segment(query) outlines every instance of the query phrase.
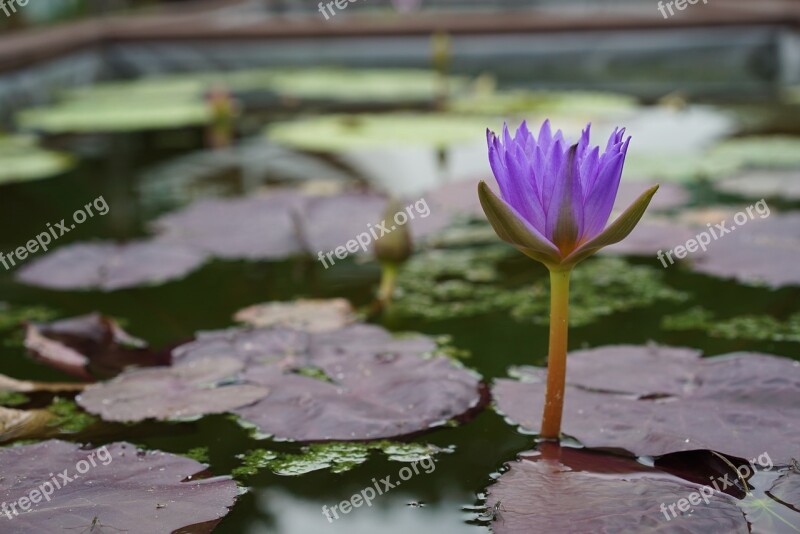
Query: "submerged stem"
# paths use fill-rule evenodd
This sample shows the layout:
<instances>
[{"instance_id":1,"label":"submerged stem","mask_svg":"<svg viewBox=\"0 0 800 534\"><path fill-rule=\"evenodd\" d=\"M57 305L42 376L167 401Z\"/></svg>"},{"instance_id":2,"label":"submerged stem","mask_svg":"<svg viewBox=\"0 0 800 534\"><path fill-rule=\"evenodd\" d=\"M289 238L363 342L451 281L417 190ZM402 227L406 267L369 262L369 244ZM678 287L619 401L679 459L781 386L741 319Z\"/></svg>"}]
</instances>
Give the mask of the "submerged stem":
<instances>
[{"instance_id":1,"label":"submerged stem","mask_svg":"<svg viewBox=\"0 0 800 534\"><path fill-rule=\"evenodd\" d=\"M569 285L571 270L550 270L551 286L551 300L547 382L545 402L540 436L544 439L558 440L560 435L565 385L568 336L569 292Z\"/></svg>"}]
</instances>

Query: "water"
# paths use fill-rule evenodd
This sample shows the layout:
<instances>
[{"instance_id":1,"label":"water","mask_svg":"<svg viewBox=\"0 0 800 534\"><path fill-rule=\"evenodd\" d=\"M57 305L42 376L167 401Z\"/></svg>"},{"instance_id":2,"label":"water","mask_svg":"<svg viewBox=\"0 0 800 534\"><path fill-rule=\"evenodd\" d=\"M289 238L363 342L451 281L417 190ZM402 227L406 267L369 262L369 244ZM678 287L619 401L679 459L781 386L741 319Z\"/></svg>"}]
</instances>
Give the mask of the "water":
<instances>
[{"instance_id":1,"label":"water","mask_svg":"<svg viewBox=\"0 0 800 534\"><path fill-rule=\"evenodd\" d=\"M333 506L390 474L395 479L403 465L374 453L367 463L341 474L320 471L296 477L278 476L265 470L245 482L251 487L216 531L224 533L385 532L437 532L443 534L486 530L477 519L482 513L469 509L504 463L533 445L532 437L520 434L489 408L467 424L455 428L445 427L414 439L454 451L438 455L434 472L417 474L398 487L329 524L321 508ZM276 299L347 297L357 306L369 305L380 275L374 265L349 261L328 273L314 260L299 258L271 263L213 261L187 278L157 287L126 290L111 293L47 291L14 283L10 272L0 272L1 299L15 305L43 305L66 317L97 311L123 319L128 331L157 347L190 337L198 330L231 327L233 313L247 305ZM4 186L0 201L0 250L9 251L37 235L49 221L53 224L102 194L111 208L106 216L91 219L57 241L58 245L95 238L128 239L146 235L146 221L179 206L144 198L136 186L141 170L191 149L200 139L192 133L122 135L99 139L96 155L67 175L50 180ZM734 351L761 351L800 359L800 344L711 338L699 331L665 331L659 326L663 316L699 304L724 316L765 313L784 318L797 310L800 287L773 291L751 288L673 268L664 272L668 286L691 294L690 302L660 304L614 315L571 331L572 349L616 343L642 344L652 340L665 344L696 347L711 355ZM389 317L383 325L392 330L452 335L455 346L472 352L466 363L489 380L505 376L509 365L543 364L547 346L547 327L513 321L505 313L435 322ZM297 450L297 445L257 441L227 416L210 416L193 423L143 425L129 435L117 436L145 447L180 453L199 447L208 447L212 473L226 475L241 464L235 456L255 447ZM0 346L0 372L19 378L56 381L65 377L24 357L19 346ZM533 281L546 273L532 262L514 260L510 264L516 275ZM634 262L656 268L653 259ZM705 202L711 193L699 191Z\"/></svg>"}]
</instances>

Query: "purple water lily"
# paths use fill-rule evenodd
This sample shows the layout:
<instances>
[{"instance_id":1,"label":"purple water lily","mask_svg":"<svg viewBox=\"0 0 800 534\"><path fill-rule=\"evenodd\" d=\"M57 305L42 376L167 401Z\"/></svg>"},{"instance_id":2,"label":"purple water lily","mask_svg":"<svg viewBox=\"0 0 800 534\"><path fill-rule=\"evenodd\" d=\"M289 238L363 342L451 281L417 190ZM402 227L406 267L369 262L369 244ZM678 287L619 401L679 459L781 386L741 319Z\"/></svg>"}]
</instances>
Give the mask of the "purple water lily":
<instances>
[{"instance_id":1,"label":"purple water lily","mask_svg":"<svg viewBox=\"0 0 800 534\"><path fill-rule=\"evenodd\" d=\"M502 138L487 130L490 163L500 189L501 200L482 181L479 192L484 210L501 238L511 243L528 255L552 267L569 267L603 247L623 239L633 228L643 213L656 188L649 190L610 226L606 226L614 204L630 139L623 129L614 129L604 151L590 145L590 124L583 132L577 144L569 145L559 129L554 135L546 120L535 138L523 121L513 137L505 125Z\"/></svg>"},{"instance_id":2,"label":"purple water lily","mask_svg":"<svg viewBox=\"0 0 800 534\"><path fill-rule=\"evenodd\" d=\"M571 271L577 263L605 246L621 241L632 231L642 216L658 186L648 189L612 223L607 225L616 197L630 138L624 139L625 129L615 129L602 153L599 148L590 146L590 125L584 130L577 144L569 145L560 131L552 134L549 122L545 120L536 139L523 121L513 138L505 125L502 138L487 130L490 163L498 183L502 198L498 197L484 182L480 182L478 191L481 204L497 235L532 258L545 264L550 271L550 330L546 394L540 436L545 439L559 439L565 391L566 363L568 344L569 291Z\"/></svg>"}]
</instances>

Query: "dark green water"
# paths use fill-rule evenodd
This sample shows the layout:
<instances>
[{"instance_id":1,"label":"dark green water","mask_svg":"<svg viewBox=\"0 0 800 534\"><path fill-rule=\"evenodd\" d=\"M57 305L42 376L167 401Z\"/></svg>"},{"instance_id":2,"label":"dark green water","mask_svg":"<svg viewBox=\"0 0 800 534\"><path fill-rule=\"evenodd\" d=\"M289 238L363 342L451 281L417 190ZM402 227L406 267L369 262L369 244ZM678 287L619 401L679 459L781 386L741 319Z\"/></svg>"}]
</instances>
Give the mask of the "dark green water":
<instances>
[{"instance_id":1,"label":"dark green water","mask_svg":"<svg viewBox=\"0 0 800 534\"><path fill-rule=\"evenodd\" d=\"M477 514L467 510L505 462L532 446L532 438L519 433L489 408L465 426L437 430L414 439L455 450L438 456L435 472L419 474L391 492L377 498L371 508L361 507L329 525L320 508L334 505L371 484L371 478L395 477L402 466L375 453L370 461L342 475L321 471L297 477L281 477L265 471L244 481L251 487L216 531L224 533L389 532L474 532L487 527L468 524ZM0 299L14 305L44 305L64 317L98 311L124 320L128 331L158 346L189 338L198 330L231 327L233 312L253 303L308 297L347 297L358 307L368 305L379 280L375 265L346 262L327 272L314 260L294 259L280 263L213 262L185 279L162 286L109 293L48 291L15 284L9 272L0 272ZM106 216L93 218L59 240L57 245L94 238L130 238L145 235L145 223L158 215L136 188L138 173L151 164L182 152L172 141L166 149L163 137L138 135L116 137L100 151L102 156L88 160L67 176L51 180L3 186L0 198L0 251L10 251L42 231L46 223L58 221L102 194L111 208ZM696 347L711 355L734 351L760 351L800 359L800 344L730 340L709 337L698 331L678 332L661 330L661 317L699 304L722 317L763 313L782 319L800 310L800 287L775 291L748 287L672 268L665 273L667 285L692 295L688 302L663 304L614 315L571 331L571 349L623 343L640 344L651 340L662 344ZM501 313L439 322L386 318L384 325L392 330L452 335L455 346L472 352L466 363L488 379L505 376L509 365L543 364L547 343L547 328L515 321ZM241 464L235 456L253 448L297 449L296 445L257 441L228 417L212 415L194 423L144 425L108 441L127 440L143 446L182 454L195 447L208 447L212 472L225 475ZM61 380L65 377L28 359L19 346L0 346L0 373L26 379ZM532 282L545 274L541 267L523 260L512 262L512 269ZM635 262L661 270L654 259Z\"/></svg>"}]
</instances>

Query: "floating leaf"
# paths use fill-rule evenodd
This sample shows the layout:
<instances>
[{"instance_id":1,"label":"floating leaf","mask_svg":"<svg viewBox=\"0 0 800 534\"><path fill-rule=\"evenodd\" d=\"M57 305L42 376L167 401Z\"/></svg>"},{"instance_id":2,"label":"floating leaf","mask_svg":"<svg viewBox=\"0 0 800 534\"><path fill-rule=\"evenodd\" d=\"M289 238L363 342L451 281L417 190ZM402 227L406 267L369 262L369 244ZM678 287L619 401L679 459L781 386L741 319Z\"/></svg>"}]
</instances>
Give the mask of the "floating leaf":
<instances>
[{"instance_id":1,"label":"floating leaf","mask_svg":"<svg viewBox=\"0 0 800 534\"><path fill-rule=\"evenodd\" d=\"M800 171L796 170L754 170L714 182L714 188L722 192L753 199L773 199L793 201L800 201Z\"/></svg>"},{"instance_id":2,"label":"floating leaf","mask_svg":"<svg viewBox=\"0 0 800 534\"><path fill-rule=\"evenodd\" d=\"M211 120L211 109L202 98L191 98L181 93L170 95L164 93L151 95L129 93L122 90L118 97L112 97L96 99L83 96L70 98L49 106L25 110L18 113L15 118L22 129L41 131L50 134L108 132L124 132L145 130L172 129L208 124Z\"/></svg>"},{"instance_id":3,"label":"floating leaf","mask_svg":"<svg viewBox=\"0 0 800 534\"><path fill-rule=\"evenodd\" d=\"M228 477L204 478L200 475L207 467L191 459L162 452L144 452L127 443L114 443L98 449L82 449L79 445L54 440L37 444L0 449L0 463L3 467L3 476L0 480L0 501L22 505L21 498L26 497L27 509L5 521L12 521L14 532L58 532L68 528L131 532L210 532L219 520L226 515L235 502L238 492L237 484ZM39 493L38 503L27 498L34 489ZM52 475L64 472L71 481ZM44 491L49 493L48 499L41 499Z\"/></svg>"},{"instance_id":4,"label":"floating leaf","mask_svg":"<svg viewBox=\"0 0 800 534\"><path fill-rule=\"evenodd\" d=\"M800 285L800 271L796 268L800 260L800 213L773 213L766 218L756 218L741 226L728 222L727 228L732 231L711 242L706 252L698 251L692 259L691 266L694 270L718 277L733 278L741 282L751 284L760 284L776 287L788 285Z\"/></svg>"},{"instance_id":5,"label":"floating leaf","mask_svg":"<svg viewBox=\"0 0 800 534\"><path fill-rule=\"evenodd\" d=\"M378 147L411 147L418 146L443 148L451 145L480 142L486 127L485 119L452 114L361 114L357 115L328 115L288 122L273 123L268 130L268 136L271 140L295 148L312 151L337 152Z\"/></svg>"},{"instance_id":6,"label":"floating leaf","mask_svg":"<svg viewBox=\"0 0 800 534\"><path fill-rule=\"evenodd\" d=\"M685 450L708 449L741 458L753 458L767 450L777 465L786 465L796 453L795 445L800 439L800 429L793 423L800 415L800 408L796 401L800 385L800 362L768 355L740 353L705 359L693 356L691 351L658 347L624 347L610 346L568 354L570 372L565 401L563 432L574 437L588 447L626 450L637 455L658 455ZM527 430L536 432L539 428L544 398L543 370L520 369L523 381L503 379L496 381L493 392L498 409Z\"/></svg>"},{"instance_id":7,"label":"floating leaf","mask_svg":"<svg viewBox=\"0 0 800 534\"><path fill-rule=\"evenodd\" d=\"M184 277L206 262L208 256L200 251L173 243L153 241L141 241L127 244L102 242L70 244L60 248L22 268L16 275L18 281L35 286L61 290L92 290L112 291L144 285L156 285Z\"/></svg>"},{"instance_id":8,"label":"floating leaf","mask_svg":"<svg viewBox=\"0 0 800 534\"><path fill-rule=\"evenodd\" d=\"M110 381L89 386L77 398L78 404L91 413L100 415L105 421L136 422L148 419L166 420L195 418L206 414L221 413L256 402L270 394L270 389L253 384L239 383L235 380L245 366L235 358L224 357L197 359L169 367L159 367L128 371Z\"/></svg>"},{"instance_id":9,"label":"floating leaf","mask_svg":"<svg viewBox=\"0 0 800 534\"><path fill-rule=\"evenodd\" d=\"M49 431L49 424L52 420L52 414L46 410L21 410L10 408L0 407L0 441L4 442L16 439L22 439L38 437L44 437L53 433ZM2 477L0 477L0 488L2 488ZM0 464L4 466L5 473L5 464Z\"/></svg>"},{"instance_id":10,"label":"floating leaf","mask_svg":"<svg viewBox=\"0 0 800 534\"><path fill-rule=\"evenodd\" d=\"M150 350L145 342L128 335L113 319L94 313L86 315L57 321L50 323L28 323L26 332L25 347L37 360L78 378L88 381L93 381L95 376L107 377L114 376L129 366L144 366L164 365L169 362L168 354Z\"/></svg>"},{"instance_id":11,"label":"floating leaf","mask_svg":"<svg viewBox=\"0 0 800 534\"><path fill-rule=\"evenodd\" d=\"M4 183L49 178L65 172L74 166L74 160L66 154L47 150L38 146L35 138L31 136L0 136L0 161L4 162L0 168L0 184Z\"/></svg>"},{"instance_id":12,"label":"floating leaf","mask_svg":"<svg viewBox=\"0 0 800 534\"><path fill-rule=\"evenodd\" d=\"M610 93L571 91L518 91L492 92L488 94L477 93L455 99L448 105L454 112L500 116L509 116L526 117L536 113L553 117L553 115L566 119L571 117L582 120L588 117L616 117L637 107L637 100L632 96Z\"/></svg>"},{"instance_id":13,"label":"floating leaf","mask_svg":"<svg viewBox=\"0 0 800 534\"><path fill-rule=\"evenodd\" d=\"M800 168L800 138L785 136L766 136L762 137L752 136L727 139L714 147L707 156L708 160L713 163L724 162L728 165L732 164L739 168L772 169Z\"/></svg>"},{"instance_id":14,"label":"floating leaf","mask_svg":"<svg viewBox=\"0 0 800 534\"><path fill-rule=\"evenodd\" d=\"M24 380L19 380L0 374L0 393L28 393L49 392L53 393L64 392L77 392L82 390L85 386L85 384L36 382Z\"/></svg>"},{"instance_id":15,"label":"floating leaf","mask_svg":"<svg viewBox=\"0 0 800 534\"><path fill-rule=\"evenodd\" d=\"M440 425L475 408L481 400L478 377L443 356L426 357L436 350L436 342L423 336L396 338L378 326L355 324L333 332L307 333L285 329L230 330L200 333L195 341L173 350L174 362L184 362L207 358L233 357L247 365L241 377L248 382L269 388L269 396L254 404L234 410L245 420L255 425L260 432L281 438L303 441L337 440L342 441L375 439L408 435ZM329 380L321 380L302 375L297 371L308 368L320 369Z\"/></svg>"},{"instance_id":16,"label":"floating leaf","mask_svg":"<svg viewBox=\"0 0 800 534\"><path fill-rule=\"evenodd\" d=\"M309 332L325 332L337 330L355 321L354 311L348 300L342 299L318 300L301 300L291 302L273 302L251 306L236 313L235 320L260 328L276 326L289 328Z\"/></svg>"},{"instance_id":17,"label":"floating leaf","mask_svg":"<svg viewBox=\"0 0 800 534\"><path fill-rule=\"evenodd\" d=\"M658 531L697 534L709 532L749 533L748 524L732 498L718 492L691 508L693 512L683 515L678 510L674 518L667 508L661 509L658 503L675 506L677 500L699 491L698 486L628 459L610 457L583 450L561 447L554 453L525 453L517 461L507 464L508 468L487 491L487 509L495 511L491 531L500 534L518 534L536 532L625 532Z\"/></svg>"}]
</instances>

